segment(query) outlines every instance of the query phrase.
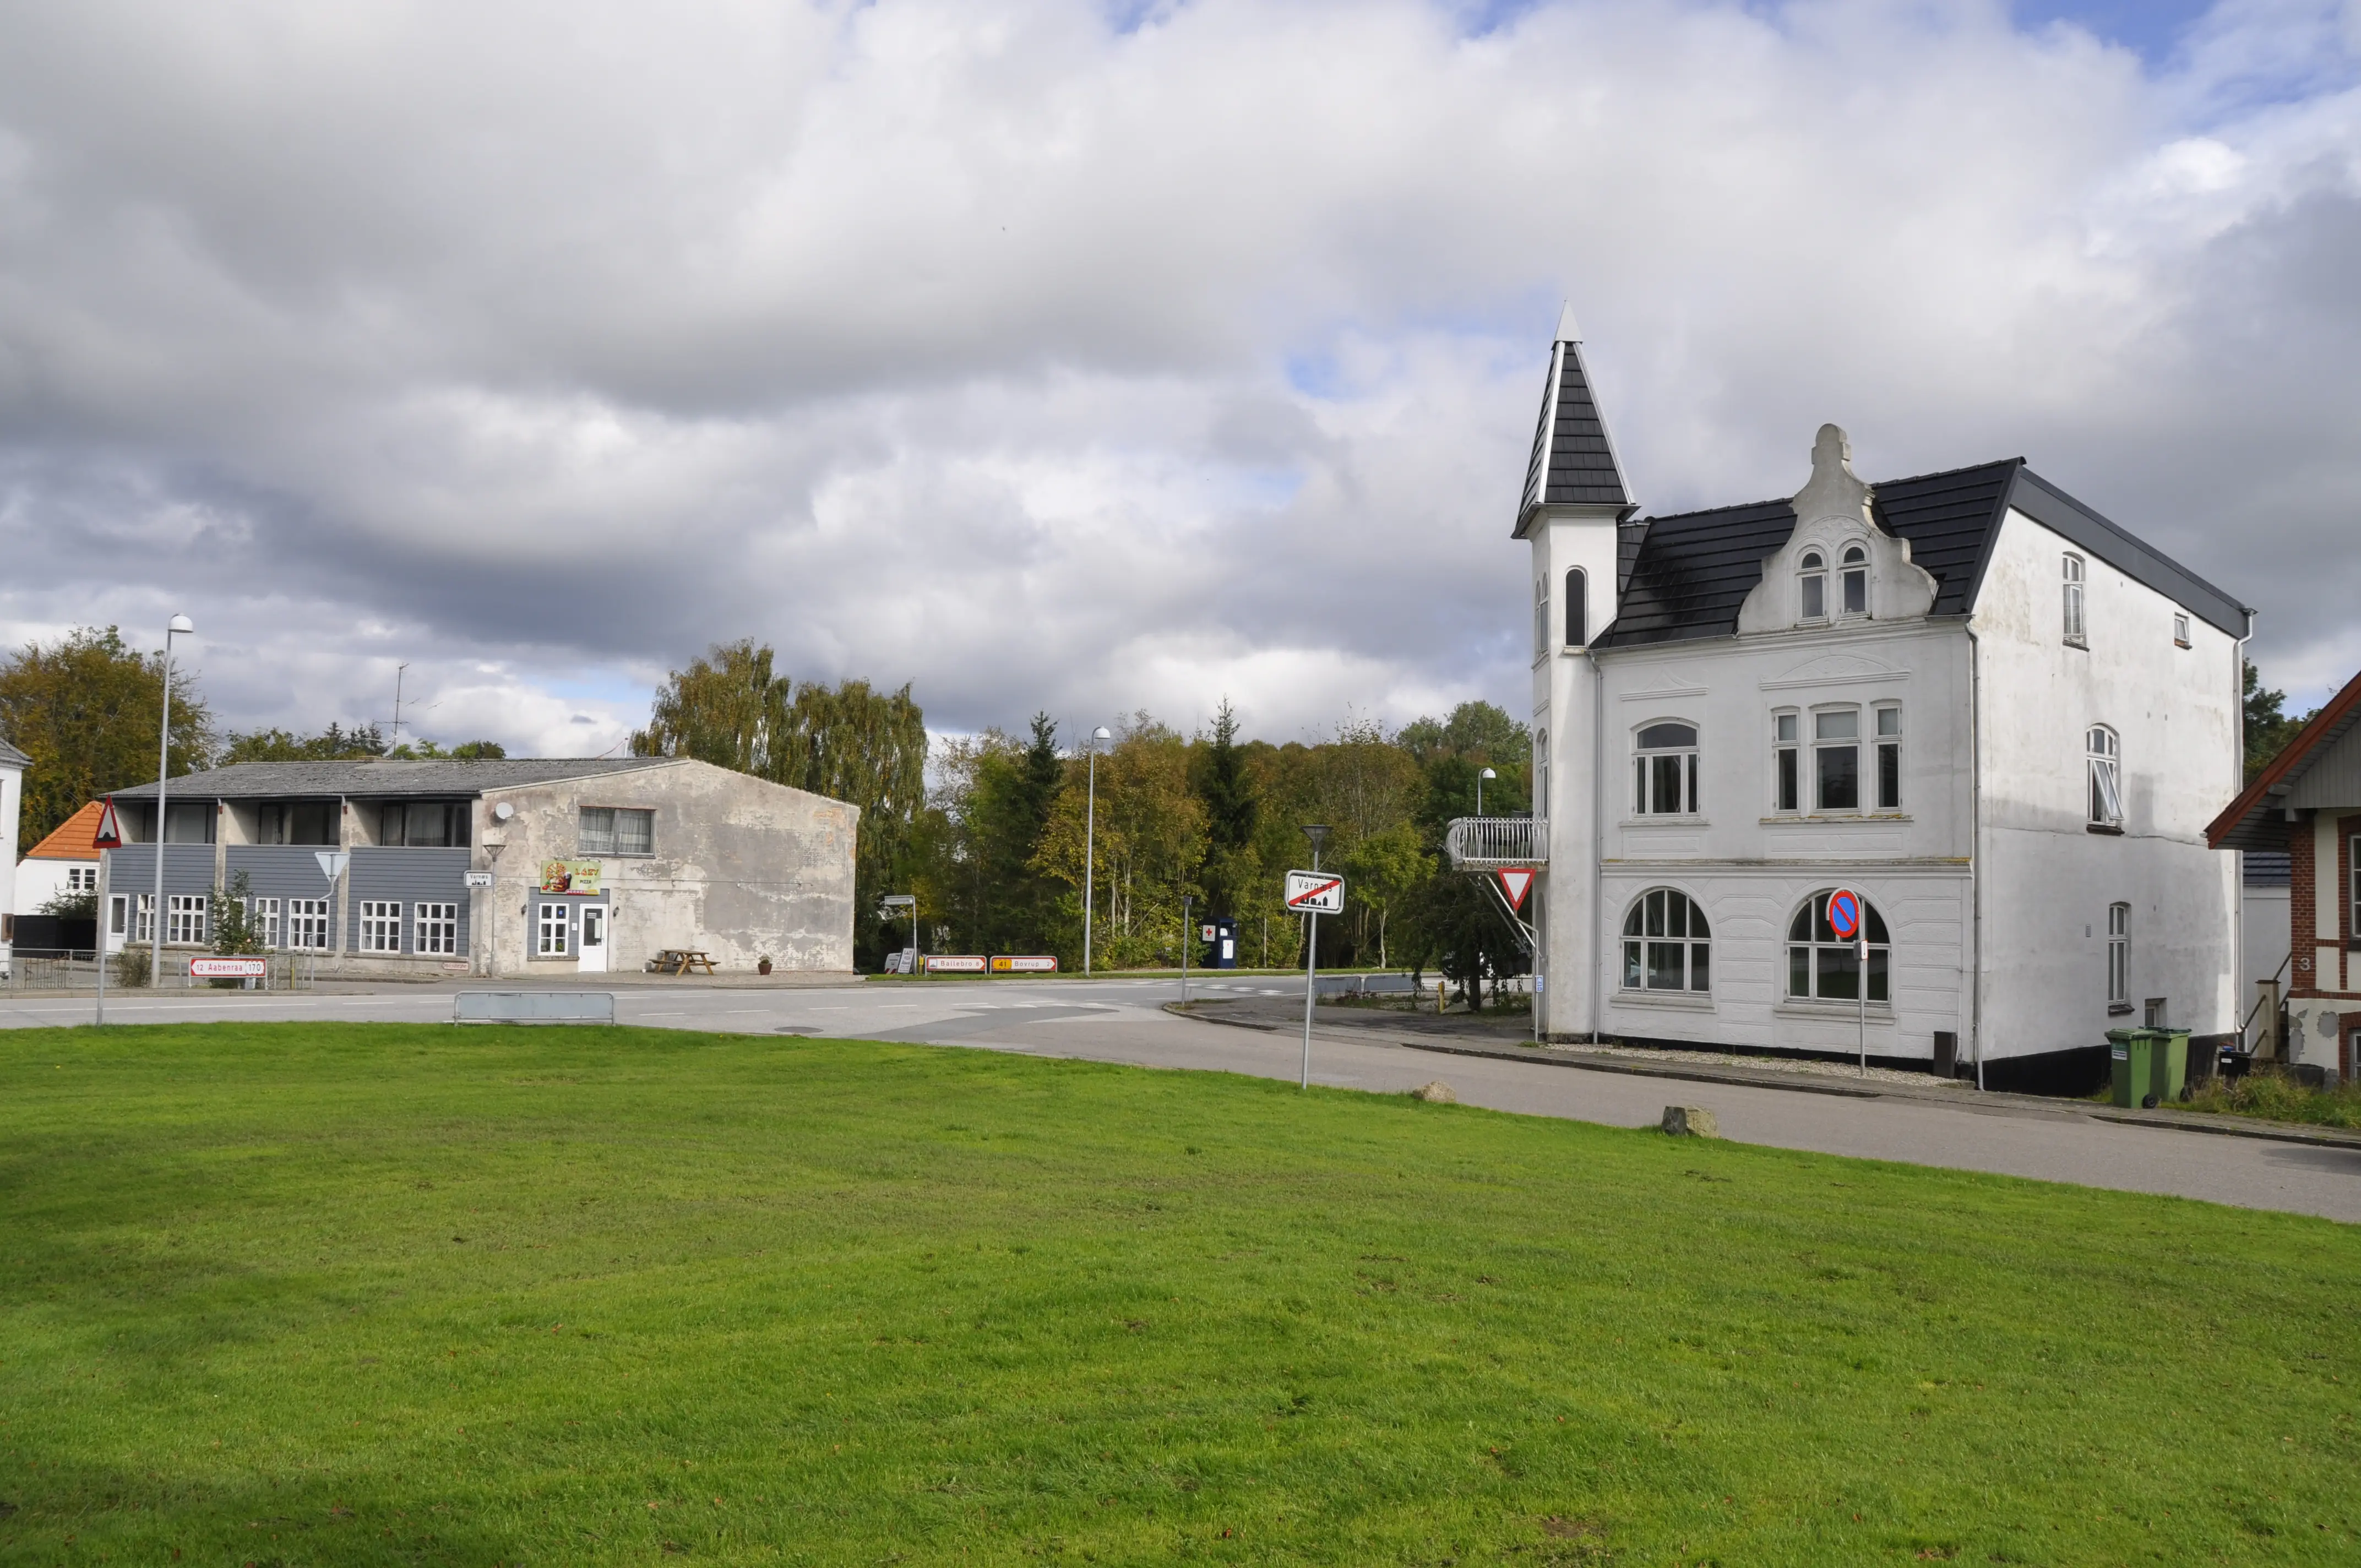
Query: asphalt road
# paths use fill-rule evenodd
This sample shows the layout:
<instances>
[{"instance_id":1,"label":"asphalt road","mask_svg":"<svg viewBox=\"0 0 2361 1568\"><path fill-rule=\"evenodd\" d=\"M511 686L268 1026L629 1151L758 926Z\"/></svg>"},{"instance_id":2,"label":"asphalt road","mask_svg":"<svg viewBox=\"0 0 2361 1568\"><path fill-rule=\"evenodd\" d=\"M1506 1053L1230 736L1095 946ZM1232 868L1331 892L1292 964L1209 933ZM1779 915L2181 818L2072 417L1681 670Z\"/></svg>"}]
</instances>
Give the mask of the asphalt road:
<instances>
[{"instance_id":1,"label":"asphalt road","mask_svg":"<svg viewBox=\"0 0 2361 1568\"><path fill-rule=\"evenodd\" d=\"M1323 1085L1397 1093L1440 1078L1465 1102L1509 1112L1626 1125L1654 1124L1667 1102L1712 1109L1726 1136L1755 1144L2011 1175L2361 1221L2361 1152L2092 1121L2070 1112L1993 1104L1969 1107L1898 1099L1857 1100L1753 1087L1638 1078L1507 1060L1446 1056L1315 1032L1311 1076ZM616 991L619 1022L659 1027L907 1041L1170 1068L1221 1070L1293 1080L1299 1071L1301 1038L1184 1020L1160 1010L1180 993L1174 980L1063 981L865 985L776 991L631 985ZM450 1016L452 987L400 987L363 993L143 993L109 999L110 1023L175 1023L226 1018L437 1021ZM7 1000L0 992L0 1026L41 1026L87 1022L88 1000ZM1196 994L1302 995L1301 980L1252 978L1192 982Z\"/></svg>"}]
</instances>

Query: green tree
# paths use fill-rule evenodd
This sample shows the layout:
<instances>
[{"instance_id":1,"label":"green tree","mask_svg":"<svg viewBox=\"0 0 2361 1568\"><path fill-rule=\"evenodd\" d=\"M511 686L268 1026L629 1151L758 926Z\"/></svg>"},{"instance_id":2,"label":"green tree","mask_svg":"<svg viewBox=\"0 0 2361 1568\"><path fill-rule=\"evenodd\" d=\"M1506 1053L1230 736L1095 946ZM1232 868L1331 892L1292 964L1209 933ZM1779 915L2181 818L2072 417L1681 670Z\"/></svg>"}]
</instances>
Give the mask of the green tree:
<instances>
[{"instance_id":1,"label":"green tree","mask_svg":"<svg viewBox=\"0 0 2361 1568\"><path fill-rule=\"evenodd\" d=\"M386 755L389 750L378 726L371 722L346 731L334 720L323 733L306 738L276 727L230 734L217 760L219 765L253 762L368 760Z\"/></svg>"},{"instance_id":2,"label":"green tree","mask_svg":"<svg viewBox=\"0 0 2361 1568\"><path fill-rule=\"evenodd\" d=\"M1196 876L1205 853L1204 806L1191 784L1187 744L1174 732L1141 712L1124 723L1112 746L1100 755L1096 772L1095 851L1088 860L1094 875L1093 944L1095 965L1113 969L1178 961L1181 899L1202 895ZM1036 865L1068 888L1077 936L1071 957L1079 960L1089 786L1086 759L1070 758Z\"/></svg>"},{"instance_id":3,"label":"green tree","mask_svg":"<svg viewBox=\"0 0 2361 1568\"><path fill-rule=\"evenodd\" d=\"M137 652L111 627L77 629L53 643L28 642L0 665L0 733L28 757L20 807L21 841L29 845L45 837L92 798L154 778L164 680L161 655ZM176 664L172 675L172 725L167 751L167 773L178 776L206 765L214 745L212 718L188 668Z\"/></svg>"},{"instance_id":4,"label":"green tree","mask_svg":"<svg viewBox=\"0 0 2361 1568\"><path fill-rule=\"evenodd\" d=\"M1498 765L1504 761L1521 760L1530 748L1530 730L1495 705L1481 700L1460 703L1444 721L1423 717L1404 727L1397 739L1422 765L1438 755L1452 754Z\"/></svg>"},{"instance_id":5,"label":"green tree","mask_svg":"<svg viewBox=\"0 0 2361 1568\"><path fill-rule=\"evenodd\" d=\"M1242 916L1254 903L1253 889L1263 874L1262 861L1255 847L1261 802L1244 747L1238 743L1238 725L1235 710L1225 696L1219 706L1212 733L1192 747L1191 780L1204 810L1208 852L1203 875L1209 915Z\"/></svg>"},{"instance_id":6,"label":"green tree","mask_svg":"<svg viewBox=\"0 0 2361 1568\"><path fill-rule=\"evenodd\" d=\"M716 645L684 670L672 672L654 699L649 726L630 737L633 755L690 757L719 766L782 781L774 741L786 726L793 683L773 672L774 650L743 638L736 642Z\"/></svg>"},{"instance_id":7,"label":"green tree","mask_svg":"<svg viewBox=\"0 0 2361 1568\"><path fill-rule=\"evenodd\" d=\"M2257 667L2250 661L2243 664L2242 682L2244 715L2245 777L2250 784L2282 751L2312 715L2292 718L2283 712L2286 693L2262 687Z\"/></svg>"},{"instance_id":8,"label":"green tree","mask_svg":"<svg viewBox=\"0 0 2361 1568\"><path fill-rule=\"evenodd\" d=\"M235 872L226 890L217 885L213 894L211 920L214 953L227 956L259 956L265 951L260 934L250 920L251 889L247 872Z\"/></svg>"}]
</instances>

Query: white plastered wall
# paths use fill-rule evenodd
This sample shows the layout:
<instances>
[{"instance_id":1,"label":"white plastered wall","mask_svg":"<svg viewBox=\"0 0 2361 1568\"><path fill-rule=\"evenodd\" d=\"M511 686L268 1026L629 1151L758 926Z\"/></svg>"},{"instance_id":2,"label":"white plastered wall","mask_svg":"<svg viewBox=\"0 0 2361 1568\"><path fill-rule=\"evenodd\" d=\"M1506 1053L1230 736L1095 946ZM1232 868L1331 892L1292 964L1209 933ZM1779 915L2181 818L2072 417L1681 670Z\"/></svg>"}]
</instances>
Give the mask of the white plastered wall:
<instances>
[{"instance_id":1,"label":"white plastered wall","mask_svg":"<svg viewBox=\"0 0 2361 1568\"><path fill-rule=\"evenodd\" d=\"M11 875L0 878L0 914L11 916L27 907L18 900L16 888L22 875L18 864L22 777L21 769L12 764L0 764L0 853L5 853L0 863L11 869ZM0 941L0 957L8 953L9 944Z\"/></svg>"},{"instance_id":2,"label":"white plastered wall","mask_svg":"<svg viewBox=\"0 0 2361 1568\"><path fill-rule=\"evenodd\" d=\"M1545 646L1534 651L1531 724L1538 751L1546 737L1547 796L1537 775L1535 810L1550 823L1549 865L1536 883L1530 913L1543 938L1541 1029L1551 1036L1587 1034L1594 1027L1592 959L1595 948L1595 670L1585 650L1565 644L1565 574L1576 567L1585 572L1587 637L1603 635L1615 610L1617 544L1615 512L1598 509L1553 508L1538 517L1531 530L1532 580L1546 586L1548 626Z\"/></svg>"},{"instance_id":3,"label":"white plastered wall","mask_svg":"<svg viewBox=\"0 0 2361 1568\"><path fill-rule=\"evenodd\" d=\"M2189 648L2174 645L2174 602L2012 509L1994 543L1971 623L1980 638L1983 707L1982 782L1985 1047L1990 1059L2103 1045L2106 1027L2139 1022L2146 999L2165 997L2168 1023L2202 1035L2235 1030L2240 1016L2235 931L2240 891L2236 855L2206 847L2204 827L2237 791L2240 760L2237 640L2191 615ZM2089 831L2087 731L2100 723L2120 735L2125 824L2121 836ZM2130 905L2130 1014L2110 1014L2106 992L2108 906ZM2084 558L2086 648L2064 640L2063 558L2070 551Z\"/></svg>"}]
</instances>

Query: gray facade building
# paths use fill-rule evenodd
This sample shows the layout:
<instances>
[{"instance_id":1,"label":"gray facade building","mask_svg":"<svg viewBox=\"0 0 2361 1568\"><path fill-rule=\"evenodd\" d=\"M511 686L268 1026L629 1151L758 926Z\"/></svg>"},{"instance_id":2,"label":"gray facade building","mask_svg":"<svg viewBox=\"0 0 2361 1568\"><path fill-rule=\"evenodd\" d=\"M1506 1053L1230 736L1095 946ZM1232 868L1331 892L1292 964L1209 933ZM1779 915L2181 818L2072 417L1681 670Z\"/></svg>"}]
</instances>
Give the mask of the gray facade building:
<instances>
[{"instance_id":1,"label":"gray facade building","mask_svg":"<svg viewBox=\"0 0 2361 1568\"><path fill-rule=\"evenodd\" d=\"M514 978L642 969L665 948L703 951L720 970L750 970L766 957L781 970L851 970L856 806L689 759L633 758L245 763L170 780L160 836L152 783L115 795L127 842L104 853L100 878L104 940L111 950L149 940L158 852L163 856L166 953L209 948L222 899L243 881L249 916L270 949L307 955L347 975L467 973Z\"/></svg>"}]
</instances>

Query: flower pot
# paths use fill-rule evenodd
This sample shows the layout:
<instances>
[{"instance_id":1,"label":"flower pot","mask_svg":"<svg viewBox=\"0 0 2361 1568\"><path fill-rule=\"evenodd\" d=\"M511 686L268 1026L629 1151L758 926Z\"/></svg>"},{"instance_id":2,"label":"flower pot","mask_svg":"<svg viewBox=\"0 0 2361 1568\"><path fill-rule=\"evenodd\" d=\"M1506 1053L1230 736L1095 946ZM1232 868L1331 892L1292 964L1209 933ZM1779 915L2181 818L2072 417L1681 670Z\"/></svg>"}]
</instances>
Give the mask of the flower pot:
<instances>
[{"instance_id":1,"label":"flower pot","mask_svg":"<svg viewBox=\"0 0 2361 1568\"><path fill-rule=\"evenodd\" d=\"M767 958L763 958L757 963L758 973L766 976L772 972L773 967L772 961Z\"/></svg>"}]
</instances>

